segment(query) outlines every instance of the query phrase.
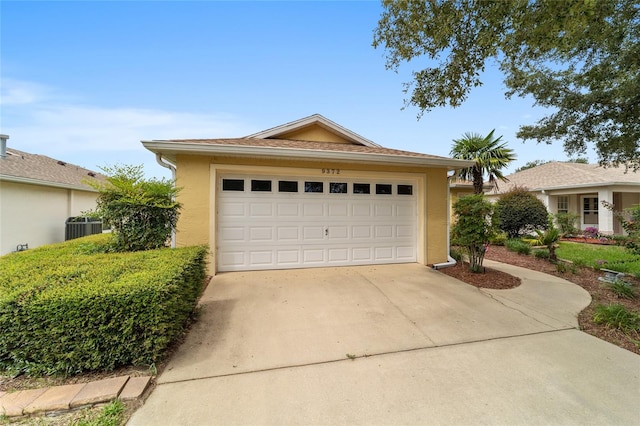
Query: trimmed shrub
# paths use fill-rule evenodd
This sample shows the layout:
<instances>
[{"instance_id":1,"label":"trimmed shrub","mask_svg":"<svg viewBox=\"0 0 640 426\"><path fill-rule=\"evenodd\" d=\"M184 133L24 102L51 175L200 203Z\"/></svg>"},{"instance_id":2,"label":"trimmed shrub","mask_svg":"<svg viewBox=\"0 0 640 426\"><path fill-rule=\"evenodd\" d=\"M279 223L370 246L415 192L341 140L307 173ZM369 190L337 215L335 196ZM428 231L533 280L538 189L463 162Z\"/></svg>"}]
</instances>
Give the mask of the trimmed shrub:
<instances>
[{"instance_id":1,"label":"trimmed shrub","mask_svg":"<svg viewBox=\"0 0 640 426\"><path fill-rule=\"evenodd\" d=\"M205 272L206 247L192 247L176 249L162 249L129 253L99 253L109 243L110 235L96 235L23 252L11 254L0 259L0 368L32 375L73 374L94 370L110 370L123 365L142 365L154 363L160 359L168 346L182 331L201 293Z\"/></svg>"},{"instance_id":2,"label":"trimmed shrub","mask_svg":"<svg viewBox=\"0 0 640 426\"><path fill-rule=\"evenodd\" d=\"M497 210L499 218L499 225L501 230L507 233L509 238L516 238L523 235L531 234L537 229L547 229L548 225L548 213L546 208L543 203L525 188L521 187L516 187L501 196L497 202Z\"/></svg>"},{"instance_id":3,"label":"trimmed shrub","mask_svg":"<svg viewBox=\"0 0 640 426\"><path fill-rule=\"evenodd\" d=\"M528 255L531 253L531 245L525 242L518 239L510 239L505 242L505 247L510 251L515 252L519 254Z\"/></svg>"}]
</instances>

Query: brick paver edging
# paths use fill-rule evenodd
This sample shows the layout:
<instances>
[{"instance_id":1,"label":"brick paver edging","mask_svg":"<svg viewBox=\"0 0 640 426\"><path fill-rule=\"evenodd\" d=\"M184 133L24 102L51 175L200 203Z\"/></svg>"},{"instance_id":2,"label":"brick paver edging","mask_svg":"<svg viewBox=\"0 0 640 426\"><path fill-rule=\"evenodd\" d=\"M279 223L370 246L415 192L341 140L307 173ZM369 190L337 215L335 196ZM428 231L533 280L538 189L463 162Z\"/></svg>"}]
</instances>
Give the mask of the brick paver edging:
<instances>
[{"instance_id":1,"label":"brick paver edging","mask_svg":"<svg viewBox=\"0 0 640 426\"><path fill-rule=\"evenodd\" d=\"M0 393L0 416L13 417L29 415L55 413L112 401L117 398L124 401L141 398L151 381L151 376L133 377L127 375L86 383L57 386L39 389L21 390L22 391Z\"/></svg>"}]
</instances>

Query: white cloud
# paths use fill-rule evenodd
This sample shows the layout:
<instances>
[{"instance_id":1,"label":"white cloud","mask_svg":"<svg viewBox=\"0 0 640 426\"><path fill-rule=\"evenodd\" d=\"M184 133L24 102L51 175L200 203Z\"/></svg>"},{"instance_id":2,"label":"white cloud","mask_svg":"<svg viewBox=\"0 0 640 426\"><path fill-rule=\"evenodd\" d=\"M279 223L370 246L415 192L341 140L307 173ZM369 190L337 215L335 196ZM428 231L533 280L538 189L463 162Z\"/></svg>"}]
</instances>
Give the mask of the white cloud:
<instances>
[{"instance_id":1,"label":"white cloud","mask_svg":"<svg viewBox=\"0 0 640 426\"><path fill-rule=\"evenodd\" d=\"M70 102L70 97L61 95L57 90L35 83L13 80L2 80L2 126L0 133L10 135L10 147L32 153L41 154L91 168L101 165L119 162L128 164L155 163L154 155L143 147L140 141L154 139L200 138L239 137L256 132L255 128L245 124L237 117L223 113L198 113L127 107L107 107Z\"/></svg>"},{"instance_id":2,"label":"white cloud","mask_svg":"<svg viewBox=\"0 0 640 426\"><path fill-rule=\"evenodd\" d=\"M52 89L46 86L37 83L8 79L2 79L0 86L0 99L3 107L14 105L21 105L32 104L44 101L52 95Z\"/></svg>"}]
</instances>

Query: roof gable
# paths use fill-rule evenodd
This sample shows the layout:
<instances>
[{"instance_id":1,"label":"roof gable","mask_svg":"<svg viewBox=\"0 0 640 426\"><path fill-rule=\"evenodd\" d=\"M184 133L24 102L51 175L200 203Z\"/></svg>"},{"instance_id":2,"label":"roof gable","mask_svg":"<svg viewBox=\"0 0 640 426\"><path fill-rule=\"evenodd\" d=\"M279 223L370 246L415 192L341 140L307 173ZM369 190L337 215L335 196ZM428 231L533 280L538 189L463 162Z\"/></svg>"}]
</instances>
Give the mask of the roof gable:
<instances>
[{"instance_id":1,"label":"roof gable","mask_svg":"<svg viewBox=\"0 0 640 426\"><path fill-rule=\"evenodd\" d=\"M272 139L299 140L313 142L327 142L351 144L373 147L379 147L381 146L343 127L319 114L315 114L310 116L275 127L250 135L245 138Z\"/></svg>"}]
</instances>

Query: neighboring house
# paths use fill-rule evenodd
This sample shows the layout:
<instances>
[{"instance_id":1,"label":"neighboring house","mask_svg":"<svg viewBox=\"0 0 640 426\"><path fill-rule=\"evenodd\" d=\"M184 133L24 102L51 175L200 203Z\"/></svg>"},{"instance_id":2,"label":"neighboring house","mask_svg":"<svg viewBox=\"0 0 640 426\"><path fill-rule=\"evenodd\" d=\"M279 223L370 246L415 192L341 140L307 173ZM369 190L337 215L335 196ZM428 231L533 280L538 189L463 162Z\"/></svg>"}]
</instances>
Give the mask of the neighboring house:
<instances>
[{"instance_id":1,"label":"neighboring house","mask_svg":"<svg viewBox=\"0 0 640 426\"><path fill-rule=\"evenodd\" d=\"M102 178L102 175L83 168L44 156L6 148L7 135L2 135L2 150L0 154L0 256L15 251L18 246L27 244L29 248L64 241L65 237L65 221L70 217L79 215L84 211L95 209L97 192L82 182L88 179Z\"/></svg>"},{"instance_id":2,"label":"neighboring house","mask_svg":"<svg viewBox=\"0 0 640 426\"><path fill-rule=\"evenodd\" d=\"M495 199L516 185L525 187L543 202L550 213L570 212L579 215L577 226L581 229L594 226L603 234L622 234L623 230L611 211L603 207L601 202L606 201L614 204L615 210L620 211L640 203L640 172L635 172L631 169L625 171L624 167L614 167L604 168L598 165L568 162L550 162L506 176L510 182L500 184L499 189L489 192L490 198Z\"/></svg>"},{"instance_id":3,"label":"neighboring house","mask_svg":"<svg viewBox=\"0 0 640 426\"><path fill-rule=\"evenodd\" d=\"M474 194L474 187L472 181L462 180L457 179L453 177L450 177L449 189L450 199L449 207L450 209L450 220L452 224L455 220L455 216L453 208L454 203L460 198L464 196ZM483 191L486 193L490 192L494 187L494 183L485 182L483 185Z\"/></svg>"},{"instance_id":4,"label":"neighboring house","mask_svg":"<svg viewBox=\"0 0 640 426\"><path fill-rule=\"evenodd\" d=\"M183 205L176 235L177 245L207 244L211 247L210 272L414 262L430 265L448 261L447 232L448 213L447 172L469 166L471 162L424 154L384 148L317 114L242 138L141 141L145 147L156 154L159 162L168 161L175 167L177 186L182 188L178 199Z\"/></svg>"}]
</instances>

